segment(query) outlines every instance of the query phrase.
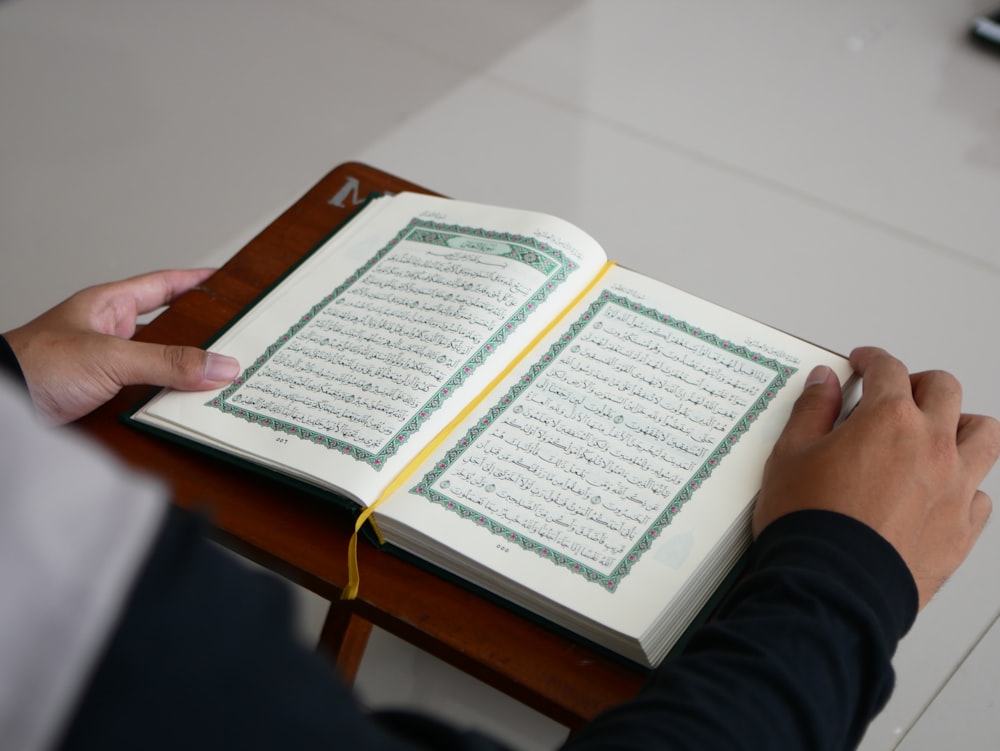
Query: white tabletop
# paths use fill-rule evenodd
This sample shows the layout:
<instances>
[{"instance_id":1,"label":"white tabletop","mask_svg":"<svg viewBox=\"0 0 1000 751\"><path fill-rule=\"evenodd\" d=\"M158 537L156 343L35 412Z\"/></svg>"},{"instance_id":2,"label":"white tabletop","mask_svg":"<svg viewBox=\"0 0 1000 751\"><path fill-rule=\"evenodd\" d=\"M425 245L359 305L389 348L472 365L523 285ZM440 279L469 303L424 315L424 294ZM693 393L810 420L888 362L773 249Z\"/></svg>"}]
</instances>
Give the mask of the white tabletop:
<instances>
[{"instance_id":1,"label":"white tabletop","mask_svg":"<svg viewBox=\"0 0 1000 751\"><path fill-rule=\"evenodd\" d=\"M357 158L455 197L549 211L574 221L602 241L616 261L840 351L865 343L884 345L916 369L944 367L963 380L967 410L1000 415L999 358L994 335L1000 304L1000 58L970 46L965 31L989 0L846 0L842 2L609 0L588 2L368 0L364 3L279 0L12 0L0 4L0 214L6 283L0 299L0 330L7 329L84 285L154 268L221 262L335 164ZM993 524L967 563L925 611L897 653L897 692L864 741L864 749L974 748L998 725L989 710L1000 694L981 666L1000 661L1000 639L988 632L1000 608L1000 530ZM984 488L1000 501L1000 472L992 473ZM544 747L544 732L517 742Z\"/></svg>"}]
</instances>

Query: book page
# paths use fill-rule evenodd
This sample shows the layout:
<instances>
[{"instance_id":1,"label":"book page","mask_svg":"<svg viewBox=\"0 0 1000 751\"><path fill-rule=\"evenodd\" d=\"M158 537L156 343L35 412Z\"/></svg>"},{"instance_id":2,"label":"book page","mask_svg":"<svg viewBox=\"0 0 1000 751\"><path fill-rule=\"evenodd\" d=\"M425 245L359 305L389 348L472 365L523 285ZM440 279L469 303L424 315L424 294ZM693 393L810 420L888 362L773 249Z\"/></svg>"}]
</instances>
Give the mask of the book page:
<instances>
[{"instance_id":1,"label":"book page","mask_svg":"<svg viewBox=\"0 0 1000 751\"><path fill-rule=\"evenodd\" d=\"M564 322L482 406L406 485L406 493L391 497L375 514L386 540L454 571L559 623L582 621L581 631L606 629L640 640L677 594L704 575L719 579L729 568L749 540L749 512L766 458L810 369L820 362L832 366L845 382L851 371L845 359L624 269L615 268Z\"/></svg>"},{"instance_id":2,"label":"book page","mask_svg":"<svg viewBox=\"0 0 1000 751\"><path fill-rule=\"evenodd\" d=\"M214 344L212 349L238 358L245 370L233 385L214 395L169 392L150 403L135 418L168 428L278 470L343 492L364 503L370 502L419 449L455 416L465 400L476 395L590 280L604 264L603 251L582 232L561 221L543 215L483 207L428 196L403 194L376 200Z\"/></svg>"}]
</instances>

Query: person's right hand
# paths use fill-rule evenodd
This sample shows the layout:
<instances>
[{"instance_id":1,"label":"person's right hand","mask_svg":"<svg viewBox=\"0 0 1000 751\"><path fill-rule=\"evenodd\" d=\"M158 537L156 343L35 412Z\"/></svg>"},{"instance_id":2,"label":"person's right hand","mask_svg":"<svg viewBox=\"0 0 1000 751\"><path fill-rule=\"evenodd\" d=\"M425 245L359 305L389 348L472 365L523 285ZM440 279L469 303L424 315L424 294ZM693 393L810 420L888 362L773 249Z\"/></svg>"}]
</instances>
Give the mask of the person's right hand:
<instances>
[{"instance_id":1,"label":"person's right hand","mask_svg":"<svg viewBox=\"0 0 1000 751\"><path fill-rule=\"evenodd\" d=\"M992 502L978 487L1000 455L1000 422L989 417L961 413L962 388L953 376L937 370L910 375L902 362L877 348L858 348L851 355L851 363L863 380L863 396L851 416L834 429L841 404L840 383L827 367L813 371L768 462L753 519L755 538L771 521L800 509L824 509L852 516L879 532L900 554L916 581L921 609L966 558L990 515Z\"/></svg>"}]
</instances>

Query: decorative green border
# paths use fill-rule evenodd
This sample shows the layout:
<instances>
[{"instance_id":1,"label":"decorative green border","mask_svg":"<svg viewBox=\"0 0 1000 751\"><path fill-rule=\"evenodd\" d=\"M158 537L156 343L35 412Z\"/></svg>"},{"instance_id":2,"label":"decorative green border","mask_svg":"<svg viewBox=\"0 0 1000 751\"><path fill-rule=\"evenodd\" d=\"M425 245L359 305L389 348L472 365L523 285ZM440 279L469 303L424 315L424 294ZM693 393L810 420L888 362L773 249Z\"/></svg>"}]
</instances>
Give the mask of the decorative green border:
<instances>
[{"instance_id":1,"label":"decorative green border","mask_svg":"<svg viewBox=\"0 0 1000 751\"><path fill-rule=\"evenodd\" d=\"M613 592L643 554L721 462L738 440L749 431L754 422L797 370L765 356L648 307L637 304L627 298L605 290L555 344L527 372L466 434L410 492L442 506L504 538L507 543L517 545L572 571ZM618 305L634 313L656 321L708 344L773 370L775 374L759 399L751 405L729 434L722 439L708 457L639 540L616 565L611 575L604 575L584 563L552 550L550 546L516 532L509 527L445 495L432 486L539 376L558 355L587 328L594 316L607 304Z\"/></svg>"},{"instance_id":2,"label":"decorative green border","mask_svg":"<svg viewBox=\"0 0 1000 751\"><path fill-rule=\"evenodd\" d=\"M332 292L317 303L267 349L233 383L205 405L250 422L336 451L368 464L375 470L381 470L400 445L409 440L436 411L542 302L578 268L578 264L567 258L558 250L531 237L458 225L449 225L415 218L392 239ZM515 311L452 375L408 420L405 427L379 449L373 452L344 440L291 422L266 416L229 401L263 365L315 318L317 314L348 290L390 252L403 241L417 242L507 258L529 266L546 275L546 279L524 304ZM507 245L503 252L497 251Z\"/></svg>"}]
</instances>

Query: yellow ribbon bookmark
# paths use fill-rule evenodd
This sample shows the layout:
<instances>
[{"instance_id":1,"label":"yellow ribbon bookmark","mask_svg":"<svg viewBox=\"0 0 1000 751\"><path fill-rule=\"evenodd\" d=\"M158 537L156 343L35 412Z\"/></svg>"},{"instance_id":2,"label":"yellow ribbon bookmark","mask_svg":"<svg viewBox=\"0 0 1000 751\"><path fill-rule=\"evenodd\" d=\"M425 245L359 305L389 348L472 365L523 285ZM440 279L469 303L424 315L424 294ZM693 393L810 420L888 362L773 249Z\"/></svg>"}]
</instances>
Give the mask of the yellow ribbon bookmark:
<instances>
[{"instance_id":1,"label":"yellow ribbon bookmark","mask_svg":"<svg viewBox=\"0 0 1000 751\"><path fill-rule=\"evenodd\" d=\"M384 544L384 540L372 516L375 510L401 487L424 461L435 451L460 423L468 417L496 387L505 378L516 368L531 351L561 323L570 310L574 309L597 285L615 263L608 261L591 282L531 341L493 380L477 397L473 400L415 457L387 487L376 501L361 511L356 521L354 531L349 542L348 555L348 581L341 594L341 600L351 600L357 597L360 584L360 574L357 556L358 536L365 523L370 520L379 544Z\"/></svg>"}]
</instances>

